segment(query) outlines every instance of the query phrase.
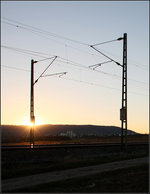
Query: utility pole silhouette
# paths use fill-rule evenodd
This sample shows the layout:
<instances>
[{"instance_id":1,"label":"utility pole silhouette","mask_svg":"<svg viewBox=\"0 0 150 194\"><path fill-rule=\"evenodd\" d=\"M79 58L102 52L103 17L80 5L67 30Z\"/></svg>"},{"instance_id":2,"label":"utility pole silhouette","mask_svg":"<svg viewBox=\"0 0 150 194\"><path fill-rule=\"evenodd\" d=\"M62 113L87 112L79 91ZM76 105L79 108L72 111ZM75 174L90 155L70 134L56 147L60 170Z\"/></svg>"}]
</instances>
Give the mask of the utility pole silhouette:
<instances>
[{"instance_id":1,"label":"utility pole silhouette","mask_svg":"<svg viewBox=\"0 0 150 194\"><path fill-rule=\"evenodd\" d=\"M30 148L33 148L34 146L34 133L35 123L34 108L34 63L37 63L37 61L31 60L31 89L30 104L30 121L31 125L30 132Z\"/></svg>"},{"instance_id":2,"label":"utility pole silhouette","mask_svg":"<svg viewBox=\"0 0 150 194\"><path fill-rule=\"evenodd\" d=\"M121 151L127 151L127 33L124 33L123 37L121 37L117 39L100 43L92 45L88 45L92 48L104 56L108 59L110 60L94 65L88 66L94 70L98 67L102 65L103 64L107 63L112 62L116 63L117 65L122 67L122 108L120 110L121 129ZM105 54L96 48L94 47L96 46L112 42L117 41L121 41L119 40L123 40L123 65L122 65Z\"/></svg>"},{"instance_id":3,"label":"utility pole silhouette","mask_svg":"<svg viewBox=\"0 0 150 194\"><path fill-rule=\"evenodd\" d=\"M47 58L42 60L36 61L35 62L32 58L31 63L31 89L30 104L30 121L31 125L30 130L30 148L34 148L34 135L35 123L34 108L34 87L35 85L41 77L45 77L50 76L59 75L59 77L60 77L66 74L67 72L56 73L47 75L43 75L53 62L56 60L57 56L49 58ZM49 65L47 67L35 81L34 80L34 64L39 62L42 61L46 60L48 59L53 59Z\"/></svg>"},{"instance_id":4,"label":"utility pole silhouette","mask_svg":"<svg viewBox=\"0 0 150 194\"><path fill-rule=\"evenodd\" d=\"M124 33L123 44L123 63L122 80L122 108L120 110L121 129L121 148L122 152L123 150L127 151L127 33Z\"/></svg>"}]
</instances>

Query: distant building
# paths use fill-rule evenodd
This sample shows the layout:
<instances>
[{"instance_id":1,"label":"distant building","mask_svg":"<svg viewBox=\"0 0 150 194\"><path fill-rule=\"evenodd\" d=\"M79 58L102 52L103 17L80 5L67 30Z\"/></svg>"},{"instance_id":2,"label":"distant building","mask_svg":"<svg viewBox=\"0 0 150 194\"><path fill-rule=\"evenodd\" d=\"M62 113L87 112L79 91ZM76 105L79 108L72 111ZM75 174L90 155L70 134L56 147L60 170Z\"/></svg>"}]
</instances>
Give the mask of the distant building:
<instances>
[{"instance_id":1,"label":"distant building","mask_svg":"<svg viewBox=\"0 0 150 194\"><path fill-rule=\"evenodd\" d=\"M64 132L62 132L61 131L60 136L66 136L72 138L78 136L72 131L68 131Z\"/></svg>"}]
</instances>

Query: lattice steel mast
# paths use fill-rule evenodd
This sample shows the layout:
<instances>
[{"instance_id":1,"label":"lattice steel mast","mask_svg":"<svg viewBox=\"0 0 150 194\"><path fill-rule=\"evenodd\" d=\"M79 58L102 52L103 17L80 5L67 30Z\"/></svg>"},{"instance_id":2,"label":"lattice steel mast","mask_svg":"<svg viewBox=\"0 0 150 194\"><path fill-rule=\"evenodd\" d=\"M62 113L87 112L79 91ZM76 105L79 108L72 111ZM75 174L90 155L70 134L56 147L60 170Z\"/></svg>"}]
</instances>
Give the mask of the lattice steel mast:
<instances>
[{"instance_id":1,"label":"lattice steel mast","mask_svg":"<svg viewBox=\"0 0 150 194\"><path fill-rule=\"evenodd\" d=\"M124 33L123 44L123 68L122 75L123 73L122 78L122 108L120 110L121 129L121 150L127 150L127 33Z\"/></svg>"}]
</instances>

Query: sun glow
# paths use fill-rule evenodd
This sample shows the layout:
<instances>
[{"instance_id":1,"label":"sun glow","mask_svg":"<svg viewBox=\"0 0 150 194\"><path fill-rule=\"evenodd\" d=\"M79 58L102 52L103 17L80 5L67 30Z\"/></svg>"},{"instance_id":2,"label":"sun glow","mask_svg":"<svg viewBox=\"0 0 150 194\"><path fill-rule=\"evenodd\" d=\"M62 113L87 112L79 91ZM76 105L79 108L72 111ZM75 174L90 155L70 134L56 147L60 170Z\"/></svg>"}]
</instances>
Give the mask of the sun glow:
<instances>
[{"instance_id":1,"label":"sun glow","mask_svg":"<svg viewBox=\"0 0 150 194\"><path fill-rule=\"evenodd\" d=\"M27 119L22 122L21 123L22 125L33 126L33 123L29 121L31 120L29 119ZM36 126L39 125L43 125L45 123L39 120L35 120L35 124Z\"/></svg>"},{"instance_id":2,"label":"sun glow","mask_svg":"<svg viewBox=\"0 0 150 194\"><path fill-rule=\"evenodd\" d=\"M31 122L27 125L30 126L32 126L30 127L34 126L34 123Z\"/></svg>"}]
</instances>

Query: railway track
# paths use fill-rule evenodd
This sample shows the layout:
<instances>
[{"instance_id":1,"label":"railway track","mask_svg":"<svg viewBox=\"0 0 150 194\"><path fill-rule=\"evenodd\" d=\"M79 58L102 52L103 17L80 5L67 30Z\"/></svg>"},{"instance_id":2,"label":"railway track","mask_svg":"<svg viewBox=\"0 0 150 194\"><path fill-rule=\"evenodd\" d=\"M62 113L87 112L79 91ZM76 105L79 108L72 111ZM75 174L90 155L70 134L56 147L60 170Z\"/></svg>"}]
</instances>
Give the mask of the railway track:
<instances>
[{"instance_id":1,"label":"railway track","mask_svg":"<svg viewBox=\"0 0 150 194\"><path fill-rule=\"evenodd\" d=\"M54 144L48 145L50 144L44 145L35 145L34 148L30 148L29 145L21 145L5 146L1 146L2 151L3 150L20 149L47 149L58 148L56 149L63 148L84 148L84 147L86 148L91 147L89 148L100 147L119 147L122 145L119 143L93 143L89 144ZM127 147L138 146L146 146L146 148L149 144L149 142L140 142L136 143L128 143Z\"/></svg>"}]
</instances>

